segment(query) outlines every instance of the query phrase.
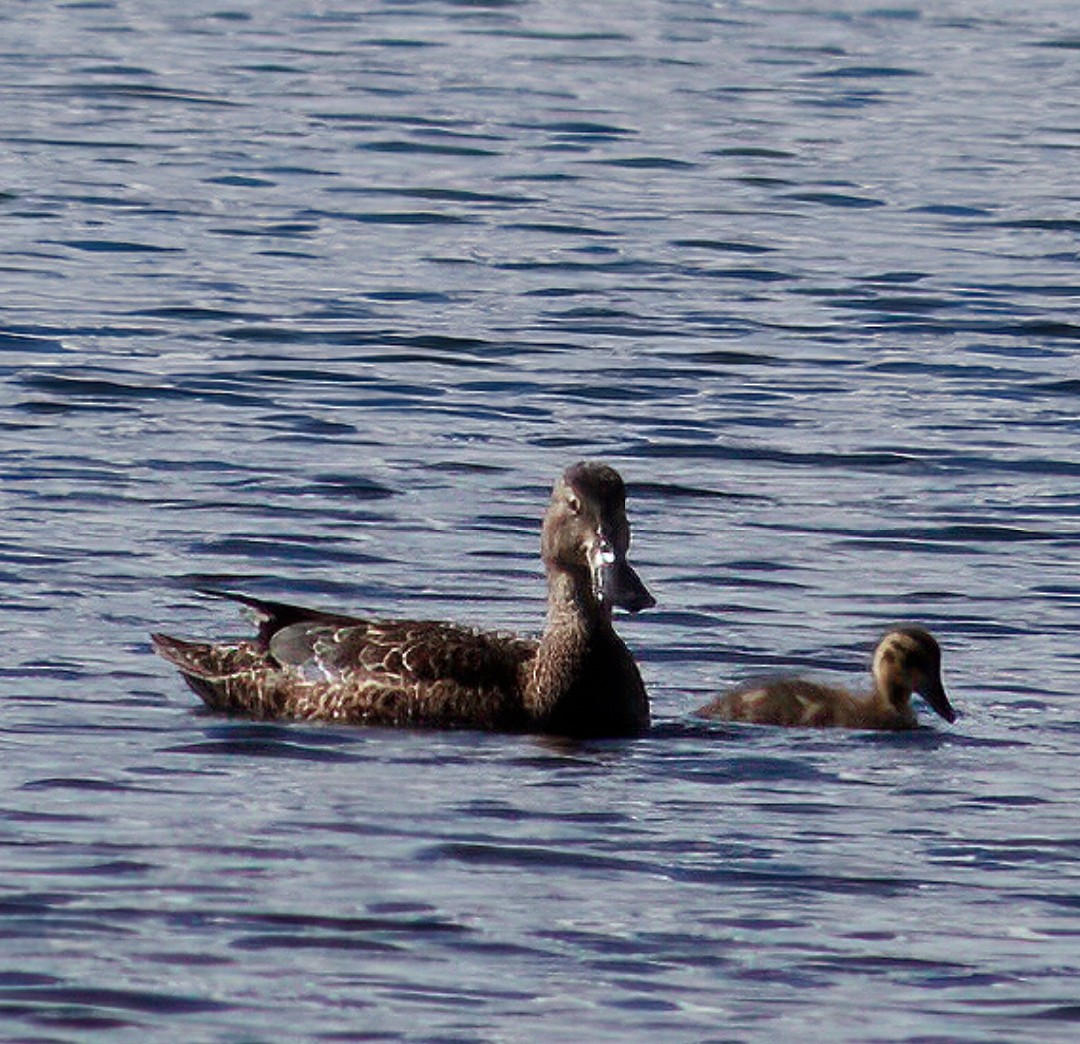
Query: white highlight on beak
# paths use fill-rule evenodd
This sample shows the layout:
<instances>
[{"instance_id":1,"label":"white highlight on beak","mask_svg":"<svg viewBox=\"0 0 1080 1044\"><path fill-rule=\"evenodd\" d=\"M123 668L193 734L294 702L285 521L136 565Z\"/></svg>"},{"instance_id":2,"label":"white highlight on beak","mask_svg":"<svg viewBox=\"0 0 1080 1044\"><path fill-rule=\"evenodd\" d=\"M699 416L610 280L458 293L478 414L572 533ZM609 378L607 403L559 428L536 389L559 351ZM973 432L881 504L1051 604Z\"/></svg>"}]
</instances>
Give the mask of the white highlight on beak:
<instances>
[{"instance_id":1,"label":"white highlight on beak","mask_svg":"<svg viewBox=\"0 0 1080 1044\"><path fill-rule=\"evenodd\" d=\"M594 569L613 564L616 559L616 555L612 546L608 540L601 536L596 543L590 550L590 563Z\"/></svg>"}]
</instances>

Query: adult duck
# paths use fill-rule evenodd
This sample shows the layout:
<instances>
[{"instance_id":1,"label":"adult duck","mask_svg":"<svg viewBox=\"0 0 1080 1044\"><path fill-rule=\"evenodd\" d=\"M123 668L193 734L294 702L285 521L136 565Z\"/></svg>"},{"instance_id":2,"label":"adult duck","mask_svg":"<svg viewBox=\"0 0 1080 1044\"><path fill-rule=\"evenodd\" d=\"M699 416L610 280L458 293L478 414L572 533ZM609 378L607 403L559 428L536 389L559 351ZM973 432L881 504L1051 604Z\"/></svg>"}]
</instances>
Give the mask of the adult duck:
<instances>
[{"instance_id":1,"label":"adult duck","mask_svg":"<svg viewBox=\"0 0 1080 1044\"><path fill-rule=\"evenodd\" d=\"M947 696L941 677L941 649L929 631L916 627L900 627L887 632L876 648L872 666L874 686L870 694L860 697L844 689L795 678L779 678L732 691L719 697L696 711L697 716L713 719L785 726L826 727L890 730L915 729L918 723L910 699L915 691L947 722L954 722L957 716Z\"/></svg>"},{"instance_id":2,"label":"adult duck","mask_svg":"<svg viewBox=\"0 0 1080 1044\"><path fill-rule=\"evenodd\" d=\"M567 469L555 485L542 527L541 549L548 585L547 625L539 640L434 621L369 620L232 594L219 593L255 609L260 626L255 638L227 644L184 641L158 633L152 636L155 650L178 668L189 685L212 710L262 719L314 719L388 726L412 726L542 732L577 737L637 735L649 727L649 704L634 657L612 627L614 605L635 613L656 603L627 560L631 532L625 511L625 484L616 470L601 463L581 462Z\"/></svg>"}]
</instances>

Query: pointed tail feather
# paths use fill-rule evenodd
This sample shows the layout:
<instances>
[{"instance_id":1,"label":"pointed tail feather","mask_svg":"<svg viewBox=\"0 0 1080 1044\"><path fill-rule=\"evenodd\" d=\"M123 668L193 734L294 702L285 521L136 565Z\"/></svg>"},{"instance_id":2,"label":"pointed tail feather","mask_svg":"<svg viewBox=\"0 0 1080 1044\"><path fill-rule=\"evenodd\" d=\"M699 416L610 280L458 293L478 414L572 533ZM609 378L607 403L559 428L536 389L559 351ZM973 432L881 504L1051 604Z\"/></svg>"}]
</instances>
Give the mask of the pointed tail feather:
<instances>
[{"instance_id":1,"label":"pointed tail feather","mask_svg":"<svg viewBox=\"0 0 1080 1044\"><path fill-rule=\"evenodd\" d=\"M235 602L254 610L258 627L258 643L263 650L268 649L271 640L278 631L298 623L306 622L336 626L358 625L367 622L359 618L302 607L287 603L262 599L237 592L205 588L198 591L205 596Z\"/></svg>"},{"instance_id":2,"label":"pointed tail feather","mask_svg":"<svg viewBox=\"0 0 1080 1044\"><path fill-rule=\"evenodd\" d=\"M251 690L251 685L237 684L239 679L267 666L265 655L252 645L229 646L187 641L159 633L151 634L153 649L177 668L188 685L211 710L229 713L241 713L256 717L271 716L267 709L245 698Z\"/></svg>"},{"instance_id":3,"label":"pointed tail feather","mask_svg":"<svg viewBox=\"0 0 1080 1044\"><path fill-rule=\"evenodd\" d=\"M207 643L190 642L159 633L151 633L151 641L154 651L181 670L183 674L204 678L220 677L220 671L215 669L214 663L216 659L214 647Z\"/></svg>"}]
</instances>

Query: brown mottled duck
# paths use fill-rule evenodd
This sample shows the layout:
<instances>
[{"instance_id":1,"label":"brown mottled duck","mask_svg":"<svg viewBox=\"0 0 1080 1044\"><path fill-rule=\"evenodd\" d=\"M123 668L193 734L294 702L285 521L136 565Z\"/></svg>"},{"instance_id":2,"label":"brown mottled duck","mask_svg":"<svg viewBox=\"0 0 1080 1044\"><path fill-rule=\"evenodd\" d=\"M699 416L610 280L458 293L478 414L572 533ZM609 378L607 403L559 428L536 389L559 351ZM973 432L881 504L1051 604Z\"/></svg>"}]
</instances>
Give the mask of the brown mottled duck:
<instances>
[{"instance_id":1,"label":"brown mottled duck","mask_svg":"<svg viewBox=\"0 0 1080 1044\"><path fill-rule=\"evenodd\" d=\"M232 643L191 642L155 633L154 650L176 666L193 690L215 711L261 719L323 720L377 725L543 732L574 737L628 736L645 732L650 720L647 694L633 656L612 627L614 605L635 613L656 603L627 560L631 532L625 511L625 484L616 470L601 463L582 462L568 468L555 485L542 527L541 552L548 580L547 626L539 639L475 629L447 622L358 618L223 592L218 593L256 610L259 627L257 637Z\"/></svg>"}]
</instances>

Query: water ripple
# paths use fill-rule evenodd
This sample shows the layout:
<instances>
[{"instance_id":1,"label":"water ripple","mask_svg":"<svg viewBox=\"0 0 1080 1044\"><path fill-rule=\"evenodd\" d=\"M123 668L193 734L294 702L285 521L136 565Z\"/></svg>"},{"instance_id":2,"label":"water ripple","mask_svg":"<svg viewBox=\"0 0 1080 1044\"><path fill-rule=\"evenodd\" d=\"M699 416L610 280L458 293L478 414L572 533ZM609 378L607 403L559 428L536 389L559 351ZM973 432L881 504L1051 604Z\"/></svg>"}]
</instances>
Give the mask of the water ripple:
<instances>
[{"instance_id":1,"label":"water ripple","mask_svg":"<svg viewBox=\"0 0 1080 1044\"><path fill-rule=\"evenodd\" d=\"M146 9L95 2L2 9L5 318L0 344L4 724L0 1011L18 1039L276 1039L293 1026L312 1039L742 1040L1039 1040L1076 1022L1074 774L1078 748L1076 415L1077 259L1074 11L1062 1L949 16L928 6L694 5L556 8L510 0L325 7L273 0L245 9ZM250 625L192 590L210 584L372 615L409 615L534 632L544 619L539 517L558 470L582 456L611 460L628 478L634 559L661 605L616 623L650 686L655 728L641 739L572 744L544 738L243 722L213 718L149 650L146 634L243 635ZM692 711L727 686L764 672L804 672L863 687L877 634L899 619L934 628L963 718L901 735L799 733L696 721Z\"/></svg>"}]
</instances>

